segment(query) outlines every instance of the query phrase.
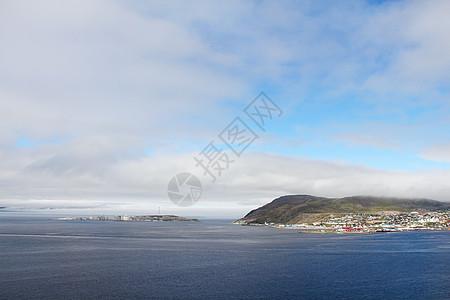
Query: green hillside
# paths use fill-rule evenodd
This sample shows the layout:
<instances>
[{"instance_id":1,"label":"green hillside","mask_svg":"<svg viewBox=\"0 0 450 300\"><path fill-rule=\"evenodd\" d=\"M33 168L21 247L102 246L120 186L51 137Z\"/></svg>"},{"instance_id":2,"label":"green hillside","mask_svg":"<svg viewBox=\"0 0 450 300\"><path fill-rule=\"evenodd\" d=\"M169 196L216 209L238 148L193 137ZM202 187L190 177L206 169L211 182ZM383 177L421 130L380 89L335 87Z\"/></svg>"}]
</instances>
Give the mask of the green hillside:
<instances>
[{"instance_id":1,"label":"green hillside","mask_svg":"<svg viewBox=\"0 0 450 300\"><path fill-rule=\"evenodd\" d=\"M331 214L338 215L350 213L366 213L377 214L383 212L393 211L397 212L426 211L433 211L450 209L450 203L426 199L406 199L379 197L358 196L339 198L333 198L317 197L309 195L289 195L280 197L265 205L248 213L244 218L235 221L239 223L283 223L287 224L314 221L319 221Z\"/></svg>"}]
</instances>

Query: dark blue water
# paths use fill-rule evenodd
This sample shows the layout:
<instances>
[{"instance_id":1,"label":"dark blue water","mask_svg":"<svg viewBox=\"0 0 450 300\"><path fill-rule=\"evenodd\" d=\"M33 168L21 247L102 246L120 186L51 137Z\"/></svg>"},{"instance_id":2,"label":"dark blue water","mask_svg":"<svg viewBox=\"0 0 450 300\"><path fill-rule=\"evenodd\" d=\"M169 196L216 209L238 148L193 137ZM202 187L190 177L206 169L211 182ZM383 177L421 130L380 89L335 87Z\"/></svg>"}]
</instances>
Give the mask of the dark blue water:
<instances>
[{"instance_id":1,"label":"dark blue water","mask_svg":"<svg viewBox=\"0 0 450 300\"><path fill-rule=\"evenodd\" d=\"M293 230L283 230L261 227L247 227L232 225L225 221L205 221L198 223L103 222L52 221L40 218L26 219L0 216L0 299L83 299L104 298L108 299L131 298L202 299L450 299L450 232L413 232L364 235L300 234Z\"/></svg>"}]
</instances>

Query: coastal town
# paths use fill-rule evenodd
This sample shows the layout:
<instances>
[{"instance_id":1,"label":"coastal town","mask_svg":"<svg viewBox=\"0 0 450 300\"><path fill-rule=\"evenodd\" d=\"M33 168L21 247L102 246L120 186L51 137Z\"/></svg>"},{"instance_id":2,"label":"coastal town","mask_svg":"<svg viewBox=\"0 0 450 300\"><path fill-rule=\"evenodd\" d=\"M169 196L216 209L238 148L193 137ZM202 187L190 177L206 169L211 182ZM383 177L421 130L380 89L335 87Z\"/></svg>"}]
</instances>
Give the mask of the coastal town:
<instances>
[{"instance_id":1,"label":"coastal town","mask_svg":"<svg viewBox=\"0 0 450 300\"><path fill-rule=\"evenodd\" d=\"M78 221L106 221L129 222L165 222L169 221L176 222L196 222L200 220L192 218L187 218L174 215L146 215L138 216L118 215L110 217L103 215L100 216L92 217L64 217L58 218L55 220Z\"/></svg>"},{"instance_id":2,"label":"coastal town","mask_svg":"<svg viewBox=\"0 0 450 300\"><path fill-rule=\"evenodd\" d=\"M359 233L366 234L376 232L394 232L416 230L450 230L450 211L428 212L414 211L409 213L388 212L377 214L346 214L342 216L329 215L326 219L316 222L297 224L283 224L265 223L264 225L278 228L293 229L297 229L301 232L310 233Z\"/></svg>"}]
</instances>

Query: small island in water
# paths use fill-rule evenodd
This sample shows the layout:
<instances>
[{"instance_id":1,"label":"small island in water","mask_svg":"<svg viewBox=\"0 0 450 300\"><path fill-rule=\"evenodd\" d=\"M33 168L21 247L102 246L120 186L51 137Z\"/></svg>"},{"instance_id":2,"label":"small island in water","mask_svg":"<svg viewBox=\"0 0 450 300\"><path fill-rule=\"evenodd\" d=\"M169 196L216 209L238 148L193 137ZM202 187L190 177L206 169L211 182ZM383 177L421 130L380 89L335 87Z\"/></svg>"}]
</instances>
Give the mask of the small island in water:
<instances>
[{"instance_id":1,"label":"small island in water","mask_svg":"<svg viewBox=\"0 0 450 300\"><path fill-rule=\"evenodd\" d=\"M450 230L450 203L426 199L405 199L378 197L358 196L339 198L333 198L317 197L309 195L289 195L280 197L265 205L250 212L242 218L235 221L234 224L264 226L270 226L280 228L298 229L302 232L317 233L361 233L386 232L412 230Z\"/></svg>"},{"instance_id":2,"label":"small island in water","mask_svg":"<svg viewBox=\"0 0 450 300\"><path fill-rule=\"evenodd\" d=\"M144 222L142 221L151 222L198 222L199 220L195 218L187 218L174 215L152 215L130 216L126 215L122 216L121 215L117 215L111 218L103 215L102 216L92 217L65 217L55 219L57 220L84 221L107 221L130 222Z\"/></svg>"}]
</instances>

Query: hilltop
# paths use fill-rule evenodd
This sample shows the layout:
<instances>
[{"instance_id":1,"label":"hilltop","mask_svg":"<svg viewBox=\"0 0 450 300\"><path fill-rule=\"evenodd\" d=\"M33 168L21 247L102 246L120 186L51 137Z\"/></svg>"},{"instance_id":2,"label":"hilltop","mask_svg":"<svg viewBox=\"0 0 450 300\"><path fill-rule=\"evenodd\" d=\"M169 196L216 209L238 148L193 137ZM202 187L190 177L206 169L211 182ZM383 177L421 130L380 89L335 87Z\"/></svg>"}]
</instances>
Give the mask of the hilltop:
<instances>
[{"instance_id":1,"label":"hilltop","mask_svg":"<svg viewBox=\"0 0 450 300\"><path fill-rule=\"evenodd\" d=\"M244 217L236 221L236 223L243 224L258 224L271 223L292 224L319 221L329 218L330 215L339 216L346 214L379 214L385 212L437 211L450 209L450 203L427 199L407 199L380 197L360 196L356 196L340 198L331 198L319 197L308 195L288 195L280 197L265 205L257 209L251 211Z\"/></svg>"}]
</instances>

